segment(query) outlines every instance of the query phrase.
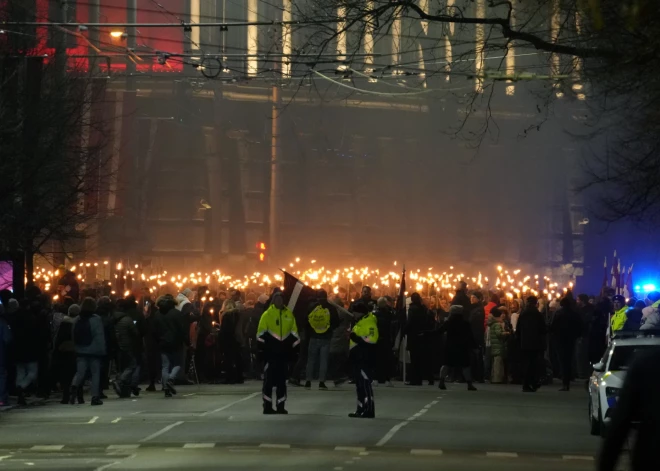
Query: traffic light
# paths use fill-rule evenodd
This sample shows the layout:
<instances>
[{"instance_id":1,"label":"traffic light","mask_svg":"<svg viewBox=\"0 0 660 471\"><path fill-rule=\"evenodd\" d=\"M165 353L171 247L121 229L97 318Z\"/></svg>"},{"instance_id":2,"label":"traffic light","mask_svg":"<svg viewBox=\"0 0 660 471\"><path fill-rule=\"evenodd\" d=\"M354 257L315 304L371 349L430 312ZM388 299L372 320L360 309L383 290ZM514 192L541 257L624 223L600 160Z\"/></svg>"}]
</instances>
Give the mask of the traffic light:
<instances>
[{"instance_id":1,"label":"traffic light","mask_svg":"<svg viewBox=\"0 0 660 471\"><path fill-rule=\"evenodd\" d=\"M258 258L260 262L265 262L266 258L266 245L264 242L260 242L258 243L257 244L258 254Z\"/></svg>"}]
</instances>

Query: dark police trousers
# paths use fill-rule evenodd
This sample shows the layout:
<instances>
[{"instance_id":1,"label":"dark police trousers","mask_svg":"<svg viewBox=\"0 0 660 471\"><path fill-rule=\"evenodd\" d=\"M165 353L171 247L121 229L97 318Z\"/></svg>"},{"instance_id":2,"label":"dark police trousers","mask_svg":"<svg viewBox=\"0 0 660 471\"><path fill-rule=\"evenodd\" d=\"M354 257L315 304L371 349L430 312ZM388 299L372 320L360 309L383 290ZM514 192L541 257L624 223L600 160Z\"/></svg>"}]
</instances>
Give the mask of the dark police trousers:
<instances>
[{"instance_id":1,"label":"dark police trousers","mask_svg":"<svg viewBox=\"0 0 660 471\"><path fill-rule=\"evenodd\" d=\"M283 407L287 398L287 388L286 384L288 373L288 363L285 357L276 357L267 359L264 367L263 396L263 401L264 407L272 407L273 404L272 397L273 388L276 388L277 406Z\"/></svg>"},{"instance_id":2,"label":"dark police trousers","mask_svg":"<svg viewBox=\"0 0 660 471\"><path fill-rule=\"evenodd\" d=\"M357 364L354 368L354 379L356 387L357 397L357 413L367 416L375 416L375 411L374 396L372 386L372 380L366 369Z\"/></svg>"}]
</instances>

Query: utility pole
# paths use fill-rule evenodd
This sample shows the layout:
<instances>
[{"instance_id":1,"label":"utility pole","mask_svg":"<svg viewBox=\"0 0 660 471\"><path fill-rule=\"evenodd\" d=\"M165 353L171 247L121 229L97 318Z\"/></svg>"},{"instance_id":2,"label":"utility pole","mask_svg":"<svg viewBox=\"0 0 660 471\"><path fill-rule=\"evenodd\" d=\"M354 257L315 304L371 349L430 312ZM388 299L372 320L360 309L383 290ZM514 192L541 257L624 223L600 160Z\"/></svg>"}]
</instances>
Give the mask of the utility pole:
<instances>
[{"instance_id":1,"label":"utility pole","mask_svg":"<svg viewBox=\"0 0 660 471\"><path fill-rule=\"evenodd\" d=\"M89 19L90 23L100 23L100 0L89 0L89 11L88 9ZM97 28L90 28L88 32L88 36L89 40L94 46L98 47L100 38L99 29ZM90 55L94 53L94 49L90 47L89 50ZM90 65L91 67L91 60Z\"/></svg>"},{"instance_id":2,"label":"utility pole","mask_svg":"<svg viewBox=\"0 0 660 471\"><path fill-rule=\"evenodd\" d=\"M280 94L280 90L277 84L272 85L272 108L271 149L271 163L270 174L271 178L270 185L269 228L269 237L270 253L277 258L278 240L278 205L279 191L278 176L279 154L279 125L280 103L281 99Z\"/></svg>"},{"instance_id":3,"label":"utility pole","mask_svg":"<svg viewBox=\"0 0 660 471\"><path fill-rule=\"evenodd\" d=\"M123 231L124 241L130 254L136 248L137 238L137 222L136 218L140 192L136 190L137 186L134 180L137 174L137 136L135 124L136 104L136 79L137 69L134 55L137 48L137 28L133 25L137 24L137 0L127 0L127 21L129 25L126 30L127 38L126 83L126 89L123 96L122 138L126 159L123 163L124 170L120 170L120 177L118 188L125 196L123 200Z\"/></svg>"}]
</instances>

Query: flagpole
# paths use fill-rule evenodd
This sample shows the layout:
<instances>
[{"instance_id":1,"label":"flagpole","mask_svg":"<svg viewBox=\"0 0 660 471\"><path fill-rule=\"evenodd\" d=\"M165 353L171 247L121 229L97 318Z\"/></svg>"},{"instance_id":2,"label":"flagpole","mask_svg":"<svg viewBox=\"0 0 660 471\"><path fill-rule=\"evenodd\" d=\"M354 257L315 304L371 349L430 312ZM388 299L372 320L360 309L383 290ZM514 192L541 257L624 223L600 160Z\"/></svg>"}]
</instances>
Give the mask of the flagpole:
<instances>
[{"instance_id":1,"label":"flagpole","mask_svg":"<svg viewBox=\"0 0 660 471\"><path fill-rule=\"evenodd\" d=\"M405 336L402 343L403 357L403 383L405 384L406 380L407 360L407 336ZM406 323L407 321L407 315L408 315L406 303L406 297L405 292L406 291L402 290L402 298L403 308L406 315ZM401 282L403 283L403 278L405 275L405 264L403 264L402 278Z\"/></svg>"}]
</instances>

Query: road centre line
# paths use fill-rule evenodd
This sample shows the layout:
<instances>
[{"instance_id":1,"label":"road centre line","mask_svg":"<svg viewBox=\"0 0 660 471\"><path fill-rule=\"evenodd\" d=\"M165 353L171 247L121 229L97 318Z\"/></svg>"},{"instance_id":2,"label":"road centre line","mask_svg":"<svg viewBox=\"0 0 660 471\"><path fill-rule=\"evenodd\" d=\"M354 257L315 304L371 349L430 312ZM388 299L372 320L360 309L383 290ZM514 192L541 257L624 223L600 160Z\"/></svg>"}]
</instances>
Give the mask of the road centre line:
<instances>
[{"instance_id":1,"label":"road centre line","mask_svg":"<svg viewBox=\"0 0 660 471\"><path fill-rule=\"evenodd\" d=\"M99 416L95 416L93 417L86 423L90 424L94 424L99 418Z\"/></svg>"},{"instance_id":2,"label":"road centre line","mask_svg":"<svg viewBox=\"0 0 660 471\"><path fill-rule=\"evenodd\" d=\"M118 417L114 419L110 422L114 424L115 424L122 420L122 417Z\"/></svg>"},{"instance_id":3,"label":"road centre line","mask_svg":"<svg viewBox=\"0 0 660 471\"><path fill-rule=\"evenodd\" d=\"M237 400L232 402L214 410L209 411L199 414L199 416L208 416L208 415L223 411L237 404L251 399L261 394L260 392L256 392Z\"/></svg>"},{"instance_id":4,"label":"road centre line","mask_svg":"<svg viewBox=\"0 0 660 471\"><path fill-rule=\"evenodd\" d=\"M391 440L398 431L402 428L407 425L411 422L425 414L433 406L439 402L437 400L431 402L423 407L422 409L405 420L395 425L380 439L376 445L377 447L381 447Z\"/></svg>"},{"instance_id":5,"label":"road centre line","mask_svg":"<svg viewBox=\"0 0 660 471\"><path fill-rule=\"evenodd\" d=\"M142 443L150 441L160 436L174 428L184 423L183 421L179 421L165 427L162 429L140 440Z\"/></svg>"}]
</instances>

